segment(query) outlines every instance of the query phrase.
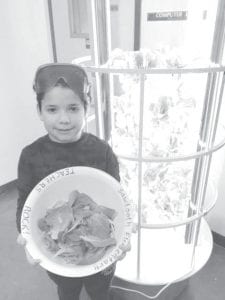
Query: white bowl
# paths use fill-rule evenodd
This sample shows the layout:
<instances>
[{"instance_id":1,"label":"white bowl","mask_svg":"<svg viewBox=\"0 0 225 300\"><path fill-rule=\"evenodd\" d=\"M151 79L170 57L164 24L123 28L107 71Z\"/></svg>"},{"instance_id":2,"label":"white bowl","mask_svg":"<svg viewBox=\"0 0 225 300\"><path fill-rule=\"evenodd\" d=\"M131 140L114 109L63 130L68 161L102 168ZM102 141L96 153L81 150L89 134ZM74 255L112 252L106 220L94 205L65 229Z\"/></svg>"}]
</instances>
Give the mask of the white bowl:
<instances>
[{"instance_id":1,"label":"white bowl","mask_svg":"<svg viewBox=\"0 0 225 300\"><path fill-rule=\"evenodd\" d=\"M132 206L119 182L114 179L113 177L102 171L94 168L86 167L70 167L55 172L46 177L38 184L34 188L29 195L23 208L21 220L21 234L26 240L26 247L31 256L35 259L40 260L40 265L47 270L56 274L69 277L81 277L94 274L106 268L116 261L122 252L121 248L127 245L130 239L132 228ZM118 213L113 221L115 229L115 234L116 244L109 249L100 260L92 264L86 265L78 265L67 263L58 257L54 257L50 251L46 249L42 237L42 233L38 225L38 221L46 215L46 211L54 206L57 202L67 202L70 193L75 190L84 193L91 197L98 205L102 205L115 210Z\"/></svg>"}]
</instances>

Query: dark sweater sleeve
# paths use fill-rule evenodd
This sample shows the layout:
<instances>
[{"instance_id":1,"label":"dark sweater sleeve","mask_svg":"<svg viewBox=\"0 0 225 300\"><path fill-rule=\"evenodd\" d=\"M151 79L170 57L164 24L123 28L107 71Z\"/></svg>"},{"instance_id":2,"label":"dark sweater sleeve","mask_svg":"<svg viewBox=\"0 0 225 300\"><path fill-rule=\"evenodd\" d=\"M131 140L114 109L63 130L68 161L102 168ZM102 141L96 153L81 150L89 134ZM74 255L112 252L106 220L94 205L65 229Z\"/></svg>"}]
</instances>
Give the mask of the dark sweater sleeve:
<instances>
[{"instance_id":1,"label":"dark sweater sleeve","mask_svg":"<svg viewBox=\"0 0 225 300\"><path fill-rule=\"evenodd\" d=\"M120 182L120 180L119 165L118 160L116 156L112 150L110 146L109 145L107 150L106 157L106 172L112 176L118 181Z\"/></svg>"},{"instance_id":2,"label":"dark sweater sleeve","mask_svg":"<svg viewBox=\"0 0 225 300\"><path fill-rule=\"evenodd\" d=\"M32 189L33 188L32 179L32 169L30 161L31 154L30 156L28 150L24 149L21 154L18 165L18 177L17 181L18 195L17 204L16 219L16 223L18 231L21 232L20 227L20 223L22 211L25 202L28 195Z\"/></svg>"}]
</instances>

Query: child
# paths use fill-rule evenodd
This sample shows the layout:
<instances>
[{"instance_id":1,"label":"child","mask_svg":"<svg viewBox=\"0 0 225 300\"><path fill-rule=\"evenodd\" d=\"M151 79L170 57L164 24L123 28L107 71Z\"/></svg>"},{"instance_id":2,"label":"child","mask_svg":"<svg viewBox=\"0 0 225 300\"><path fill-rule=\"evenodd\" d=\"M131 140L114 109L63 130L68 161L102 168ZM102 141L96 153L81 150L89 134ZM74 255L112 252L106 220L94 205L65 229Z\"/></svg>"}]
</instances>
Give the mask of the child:
<instances>
[{"instance_id":1,"label":"child","mask_svg":"<svg viewBox=\"0 0 225 300\"><path fill-rule=\"evenodd\" d=\"M93 135L83 131L85 120L90 99L90 94L88 80L86 73L81 67L71 64L65 64L53 63L40 66L36 73L34 83L34 90L37 96L37 108L39 116L45 127L48 134L38 139L30 145L24 148L21 154L18 167L18 187L19 195L17 209L17 228L20 233L20 222L22 209L28 195L35 185L45 177L51 173L63 168L74 166L88 166L103 170L119 181L120 179L118 161L112 150L108 144ZM115 264L107 269L94 275L81 278L70 278L64 277L48 272L49 277L57 284L58 294L60 300L71 300L78 299L83 284L92 300L107 300L109 287L115 270Z\"/></svg>"}]
</instances>

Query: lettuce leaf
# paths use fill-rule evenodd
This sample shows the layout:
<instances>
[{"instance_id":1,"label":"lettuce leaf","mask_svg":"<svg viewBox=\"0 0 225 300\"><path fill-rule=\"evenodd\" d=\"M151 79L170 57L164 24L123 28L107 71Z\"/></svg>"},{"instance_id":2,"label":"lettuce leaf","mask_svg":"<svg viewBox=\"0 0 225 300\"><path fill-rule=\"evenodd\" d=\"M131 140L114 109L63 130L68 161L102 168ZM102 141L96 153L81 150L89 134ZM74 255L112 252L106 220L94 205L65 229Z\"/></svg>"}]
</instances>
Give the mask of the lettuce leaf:
<instances>
[{"instance_id":1,"label":"lettuce leaf","mask_svg":"<svg viewBox=\"0 0 225 300\"><path fill-rule=\"evenodd\" d=\"M117 213L114 209L99 205L87 195L76 190L70 193L69 198L67 202L56 207L48 209L44 217L38 220L39 229L43 232L43 241L47 249L53 253L53 257L62 257L66 263L79 264L88 264L93 263L100 259L110 247L116 245L116 240L114 234L114 226L113 221Z\"/></svg>"}]
</instances>

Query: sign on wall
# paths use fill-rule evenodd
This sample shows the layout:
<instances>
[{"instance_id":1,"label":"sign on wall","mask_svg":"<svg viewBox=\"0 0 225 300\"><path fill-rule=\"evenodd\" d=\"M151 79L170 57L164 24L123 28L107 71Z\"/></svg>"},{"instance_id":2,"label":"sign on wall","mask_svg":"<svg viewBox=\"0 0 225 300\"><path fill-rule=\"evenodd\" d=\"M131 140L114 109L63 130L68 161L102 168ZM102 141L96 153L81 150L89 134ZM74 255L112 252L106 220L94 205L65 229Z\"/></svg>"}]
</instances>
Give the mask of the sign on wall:
<instances>
[{"instance_id":1,"label":"sign on wall","mask_svg":"<svg viewBox=\"0 0 225 300\"><path fill-rule=\"evenodd\" d=\"M166 12L159 12L147 13L147 21L178 21L187 20L188 12L186 11L170 11Z\"/></svg>"}]
</instances>

